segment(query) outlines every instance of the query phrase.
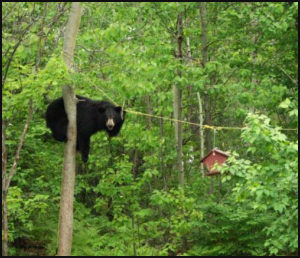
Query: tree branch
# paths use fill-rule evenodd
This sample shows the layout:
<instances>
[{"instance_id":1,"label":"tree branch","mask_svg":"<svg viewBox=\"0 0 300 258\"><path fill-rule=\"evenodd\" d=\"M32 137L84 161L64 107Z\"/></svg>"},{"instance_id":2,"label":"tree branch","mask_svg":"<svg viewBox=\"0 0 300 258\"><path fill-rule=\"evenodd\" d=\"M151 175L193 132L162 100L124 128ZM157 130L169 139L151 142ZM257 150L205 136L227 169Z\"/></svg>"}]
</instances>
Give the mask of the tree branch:
<instances>
[{"instance_id":1,"label":"tree branch","mask_svg":"<svg viewBox=\"0 0 300 258\"><path fill-rule=\"evenodd\" d=\"M275 66L286 75L291 81L291 82L297 86L298 86L298 80L292 78L284 69L277 65Z\"/></svg>"},{"instance_id":2,"label":"tree branch","mask_svg":"<svg viewBox=\"0 0 300 258\"><path fill-rule=\"evenodd\" d=\"M6 179L4 185L5 183L4 191L7 192L12 178L14 175L15 174L18 163L20 156L20 152L22 148L24 143L25 137L27 133L30 123L32 119L33 113L32 103L32 99L30 99L29 102L29 108L27 120L24 127L23 132L20 139L17 149L14 161L9 174L8 178ZM3 145L2 148L3 150ZM2 133L3 135L3 132Z\"/></svg>"}]
</instances>

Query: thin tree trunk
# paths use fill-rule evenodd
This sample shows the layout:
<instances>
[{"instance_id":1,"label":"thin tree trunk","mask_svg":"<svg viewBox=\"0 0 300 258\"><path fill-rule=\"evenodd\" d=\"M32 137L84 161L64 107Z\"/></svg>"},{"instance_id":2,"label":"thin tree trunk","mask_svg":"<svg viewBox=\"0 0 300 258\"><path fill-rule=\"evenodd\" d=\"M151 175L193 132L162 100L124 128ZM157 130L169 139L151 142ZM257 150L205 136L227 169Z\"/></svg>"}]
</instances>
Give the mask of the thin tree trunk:
<instances>
[{"instance_id":1,"label":"thin tree trunk","mask_svg":"<svg viewBox=\"0 0 300 258\"><path fill-rule=\"evenodd\" d=\"M144 98L146 98L146 102L147 112L148 114L153 115L153 111L152 109L150 95L148 95ZM151 116L148 116L147 119L147 129L150 129L151 127L152 121ZM154 187L156 190L158 186L157 181L157 176L155 175L153 175L153 181ZM151 156L155 155L154 154L154 150L151 150Z\"/></svg>"},{"instance_id":2,"label":"thin tree trunk","mask_svg":"<svg viewBox=\"0 0 300 258\"><path fill-rule=\"evenodd\" d=\"M199 2L200 14L201 21L202 33L201 39L202 47L201 51L202 55L202 60L201 62L203 67L207 66L206 65L207 59L207 29L206 12L205 3L201 2Z\"/></svg>"},{"instance_id":3,"label":"thin tree trunk","mask_svg":"<svg viewBox=\"0 0 300 258\"><path fill-rule=\"evenodd\" d=\"M252 55L253 62L254 68L257 62L257 57L258 51L257 47L255 47L255 48L252 54ZM257 79L252 72L251 77L251 83L252 85L256 85L258 84L258 80ZM259 36L260 35L253 35L253 42L254 46L258 46L257 45L257 43ZM255 108L254 105L249 107L249 112L253 113L255 112ZM256 89L256 87L253 88Z\"/></svg>"},{"instance_id":4,"label":"thin tree trunk","mask_svg":"<svg viewBox=\"0 0 300 258\"><path fill-rule=\"evenodd\" d=\"M177 168L178 172L179 186L183 186L184 184L184 177L182 159L182 127L181 123L176 121L175 124L175 136L176 140L177 160ZM181 91L178 87L174 85L173 88L173 92L174 104L173 102L174 108L174 118L177 120L181 120L181 107L182 95Z\"/></svg>"},{"instance_id":5,"label":"thin tree trunk","mask_svg":"<svg viewBox=\"0 0 300 258\"><path fill-rule=\"evenodd\" d=\"M19 144L16 152L15 159L12 166L9 174L7 179L4 181L6 181L4 190L7 192L10 185L12 178L14 175L15 174L18 163L20 157L20 153L24 143L26 134L27 134L31 120L32 120L33 111L32 106L32 101L30 98L29 103L29 111L27 120L25 124L23 132L21 136Z\"/></svg>"},{"instance_id":6,"label":"thin tree trunk","mask_svg":"<svg viewBox=\"0 0 300 258\"><path fill-rule=\"evenodd\" d=\"M147 111L148 114L153 115L153 112L151 104L151 97L150 95L146 95L145 98L146 103ZM147 116L147 129L150 129L152 121L151 116ZM137 34L140 39L142 36L141 26L138 26L137 30ZM153 181L155 190L157 187L157 176L155 175L153 175ZM139 13L138 18L138 24L142 25L142 18L141 13ZM138 4L139 3L135 3L135 7L138 8L140 8ZM151 153L152 157L154 155L153 151L152 149Z\"/></svg>"},{"instance_id":7,"label":"thin tree trunk","mask_svg":"<svg viewBox=\"0 0 300 258\"><path fill-rule=\"evenodd\" d=\"M182 148L182 125L181 123L176 121L175 124L176 150L177 148L177 166L178 174L179 186L183 187L184 183L183 159ZM182 108L182 92L179 85L173 85L173 98L174 118L177 120L181 120ZM178 50L178 55L177 55L180 60L181 63L182 61L183 55L182 51L183 33L183 28L182 15L178 13L177 22L177 28L178 32L177 36ZM181 71L177 71L179 77L180 75L181 77Z\"/></svg>"},{"instance_id":8,"label":"thin tree trunk","mask_svg":"<svg viewBox=\"0 0 300 258\"><path fill-rule=\"evenodd\" d=\"M186 38L187 52L187 56L186 60L187 66L193 67L191 48L190 45L190 39L188 35ZM197 123L194 116L195 112L195 108L194 105L190 105L189 108L189 112L188 117L190 122ZM192 99L193 89L192 85L191 84L187 84L186 86L187 90L187 99ZM190 125L192 135L196 135L194 133L195 129L198 130L198 127L194 126L195 125Z\"/></svg>"},{"instance_id":9,"label":"thin tree trunk","mask_svg":"<svg viewBox=\"0 0 300 258\"><path fill-rule=\"evenodd\" d=\"M197 91L198 102L199 104L199 119L200 125L199 129L200 147L200 155L202 159L204 156L204 143L203 126L203 117L202 104L199 91L198 93ZM200 166L201 170L201 174L203 178L205 174L204 171L204 166L202 162L201 162Z\"/></svg>"},{"instance_id":10,"label":"thin tree trunk","mask_svg":"<svg viewBox=\"0 0 300 258\"><path fill-rule=\"evenodd\" d=\"M200 142L200 157L203 158L204 156L204 144L203 125L203 112L202 103L199 92L197 92L197 95L199 107L199 120L200 126L198 129L199 136ZM190 40L188 36L187 38L187 46L188 60L188 64L192 66L192 61L191 63L192 57L192 55L190 45ZM200 163L201 174L203 178L204 176L204 167L203 163Z\"/></svg>"},{"instance_id":11,"label":"thin tree trunk","mask_svg":"<svg viewBox=\"0 0 300 258\"><path fill-rule=\"evenodd\" d=\"M32 119L33 113L32 105L32 101L30 98L29 103L29 108L27 120L24 127L17 149L14 161L12 166L8 175L7 174L7 153L5 141L6 138L5 133L5 124L6 123L2 122L2 225L4 233L2 244L2 255L7 257L8 253L8 223L7 204L7 200L8 190L12 179L16 171L18 163L20 157L20 153L24 143L26 135L28 131L30 123Z\"/></svg>"},{"instance_id":12,"label":"thin tree trunk","mask_svg":"<svg viewBox=\"0 0 300 258\"><path fill-rule=\"evenodd\" d=\"M164 189L167 190L168 188L168 186L167 175L165 171L164 160L164 153L162 148L160 148L160 168L163 180L164 185ZM164 135L163 124L163 120L161 117L159 120L160 134L160 138L163 139ZM159 115L162 117L162 114Z\"/></svg>"},{"instance_id":13,"label":"thin tree trunk","mask_svg":"<svg viewBox=\"0 0 300 258\"><path fill-rule=\"evenodd\" d=\"M133 161L133 165L132 169L133 175L134 180L136 180L137 173L138 161L138 148L136 147L134 148Z\"/></svg>"},{"instance_id":14,"label":"thin tree trunk","mask_svg":"<svg viewBox=\"0 0 300 258\"><path fill-rule=\"evenodd\" d=\"M132 228L133 240L132 238L133 242L132 240L133 244L133 252L134 256L137 256L136 244L135 229L135 225L134 216L132 213Z\"/></svg>"},{"instance_id":15,"label":"thin tree trunk","mask_svg":"<svg viewBox=\"0 0 300 258\"><path fill-rule=\"evenodd\" d=\"M199 2L200 16L201 20L202 34L201 41L202 47L201 51L202 55L202 59L201 64L202 62L202 67L205 68L207 63L208 55L207 34L207 22L206 17L207 19L205 3L203 2ZM209 86L205 82L204 89L204 99L205 119L204 123L208 125L211 125L210 98L210 97L207 90ZM212 148L211 143L211 134L210 130L205 130L205 142L206 152L207 152Z\"/></svg>"},{"instance_id":16,"label":"thin tree trunk","mask_svg":"<svg viewBox=\"0 0 300 258\"><path fill-rule=\"evenodd\" d=\"M5 180L6 174L6 169L7 157L7 153L5 139L6 141L5 130L6 125L3 119L2 122L2 192L4 191L6 182Z\"/></svg>"},{"instance_id":17,"label":"thin tree trunk","mask_svg":"<svg viewBox=\"0 0 300 258\"><path fill-rule=\"evenodd\" d=\"M2 224L3 230L2 228L4 235L3 233L2 246L2 256L8 256L8 222L7 205L7 192L2 191Z\"/></svg>"},{"instance_id":18,"label":"thin tree trunk","mask_svg":"<svg viewBox=\"0 0 300 258\"><path fill-rule=\"evenodd\" d=\"M68 123L67 136L68 140L65 145L63 170L62 174L61 195L59 218L59 230L58 253L59 256L71 256L73 223L73 204L75 180L76 162L76 138L77 134L76 115L76 99L73 87L69 85L64 85L62 89L65 109L68 119ZM63 52L64 60L69 69L69 73L73 71L73 60L76 38L80 24L81 10L80 3L76 2L72 2L71 11L65 33Z\"/></svg>"},{"instance_id":19,"label":"thin tree trunk","mask_svg":"<svg viewBox=\"0 0 300 258\"><path fill-rule=\"evenodd\" d=\"M2 228L4 235L3 233L2 246L2 256L7 256L8 254L8 226L7 207L7 201L5 187L6 168L7 158L7 154L5 142L5 124L3 120L2 121Z\"/></svg>"}]
</instances>

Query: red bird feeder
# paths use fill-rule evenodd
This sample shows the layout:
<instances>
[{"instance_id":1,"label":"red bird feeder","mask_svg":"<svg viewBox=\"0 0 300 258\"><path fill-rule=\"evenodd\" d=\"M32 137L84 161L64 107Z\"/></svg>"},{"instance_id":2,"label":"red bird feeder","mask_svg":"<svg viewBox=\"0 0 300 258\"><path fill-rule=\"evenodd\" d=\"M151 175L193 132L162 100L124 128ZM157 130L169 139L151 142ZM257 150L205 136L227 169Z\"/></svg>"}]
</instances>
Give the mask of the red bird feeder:
<instances>
[{"instance_id":1,"label":"red bird feeder","mask_svg":"<svg viewBox=\"0 0 300 258\"><path fill-rule=\"evenodd\" d=\"M220 165L222 165L227 159L230 155L216 148L215 148L209 152L205 157L200 160L200 162L203 162L206 166L209 172L207 175L209 176L214 175L220 174L220 172L215 169L213 169L213 166L217 163Z\"/></svg>"}]
</instances>

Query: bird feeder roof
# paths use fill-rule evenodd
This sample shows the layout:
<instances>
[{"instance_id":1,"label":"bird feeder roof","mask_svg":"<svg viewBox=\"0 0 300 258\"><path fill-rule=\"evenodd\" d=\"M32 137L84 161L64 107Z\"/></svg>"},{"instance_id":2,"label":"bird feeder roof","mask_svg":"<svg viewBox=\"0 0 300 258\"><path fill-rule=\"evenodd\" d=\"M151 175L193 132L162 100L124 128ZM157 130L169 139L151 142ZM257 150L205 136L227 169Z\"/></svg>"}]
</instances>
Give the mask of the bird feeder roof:
<instances>
[{"instance_id":1,"label":"bird feeder roof","mask_svg":"<svg viewBox=\"0 0 300 258\"><path fill-rule=\"evenodd\" d=\"M212 149L205 157L203 157L200 161L200 162L204 162L206 158L207 159L211 154L215 153L219 154L225 157L229 157L230 155L227 153L222 151L217 148Z\"/></svg>"}]
</instances>

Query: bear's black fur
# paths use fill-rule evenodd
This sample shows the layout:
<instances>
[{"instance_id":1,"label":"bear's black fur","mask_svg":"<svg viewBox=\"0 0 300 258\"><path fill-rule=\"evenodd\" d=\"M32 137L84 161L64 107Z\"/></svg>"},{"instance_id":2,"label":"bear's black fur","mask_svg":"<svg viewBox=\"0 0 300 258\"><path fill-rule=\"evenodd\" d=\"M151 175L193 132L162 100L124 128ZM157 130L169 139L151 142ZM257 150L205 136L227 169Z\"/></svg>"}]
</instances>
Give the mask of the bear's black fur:
<instances>
[{"instance_id":1,"label":"bear's black fur","mask_svg":"<svg viewBox=\"0 0 300 258\"><path fill-rule=\"evenodd\" d=\"M79 101L77 104L77 148L81 153L83 162L87 162L88 158L90 143L90 136L98 131L105 130L110 137L116 136L119 132L124 121L125 115L125 111L123 111L123 120L121 115L122 109L120 106L115 106L109 102L105 101L95 101L88 98L76 95ZM63 98L62 97L55 100L47 106L46 117L46 124L51 130L54 138L59 141L66 142L67 140L67 127L68 121L64 106Z\"/></svg>"}]
</instances>

